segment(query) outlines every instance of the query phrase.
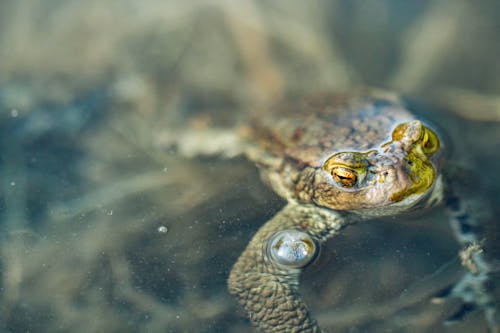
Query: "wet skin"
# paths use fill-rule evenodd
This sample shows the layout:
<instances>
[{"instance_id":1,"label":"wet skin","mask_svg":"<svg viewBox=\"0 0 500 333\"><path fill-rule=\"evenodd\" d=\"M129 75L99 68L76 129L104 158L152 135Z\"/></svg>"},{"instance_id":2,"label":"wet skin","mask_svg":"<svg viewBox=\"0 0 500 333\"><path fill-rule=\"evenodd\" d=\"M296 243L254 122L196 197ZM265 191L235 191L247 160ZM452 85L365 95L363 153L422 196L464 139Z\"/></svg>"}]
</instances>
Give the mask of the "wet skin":
<instances>
[{"instance_id":1,"label":"wet skin","mask_svg":"<svg viewBox=\"0 0 500 333\"><path fill-rule=\"evenodd\" d=\"M443 201L444 194L441 167L443 145L435 131L408 111L395 95L378 91L364 91L355 94L343 95L324 94L281 105L261 115L241 131L245 144L245 154L260 167L263 179L289 203L257 232L232 269L228 282L230 292L236 296L245 309L252 323L262 332L322 332L298 293L299 276L302 269L313 261L323 243L348 224L380 216L397 215L435 205ZM468 289L480 288L467 275L464 279ZM481 303L473 292L472 300L485 309L491 300ZM463 297L458 289L455 296Z\"/></svg>"}]
</instances>

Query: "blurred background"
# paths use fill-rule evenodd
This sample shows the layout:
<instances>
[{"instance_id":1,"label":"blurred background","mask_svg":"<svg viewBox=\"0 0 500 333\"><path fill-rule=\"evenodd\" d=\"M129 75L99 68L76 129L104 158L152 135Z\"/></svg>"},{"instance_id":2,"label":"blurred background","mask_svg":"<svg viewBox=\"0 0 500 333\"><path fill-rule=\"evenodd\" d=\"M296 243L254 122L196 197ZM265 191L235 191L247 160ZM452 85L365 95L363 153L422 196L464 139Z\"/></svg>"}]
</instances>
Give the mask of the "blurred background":
<instances>
[{"instance_id":1,"label":"blurred background","mask_svg":"<svg viewBox=\"0 0 500 333\"><path fill-rule=\"evenodd\" d=\"M215 156L187 158L164 144L160 138L171 129L223 127L229 129L253 112L290 96L325 90L345 91L364 84L394 90L407 96L444 132L451 161L472 172L464 174L474 179L470 194L494 207L484 218L490 231L498 227L499 202L500 100L500 1L396 1L221 1L99 0L1 0L0 11L0 332L250 332L254 331L226 289L227 274L255 231L285 203L260 182L257 169L242 158L226 159ZM451 327L441 323L458 308L458 303L432 304L430 297L463 273L455 256L459 249L448 227L443 208L422 216L366 223L351 227L327 245L318 263L304 272L301 292L320 323L326 330L340 332L487 332L484 316L476 310ZM491 247L499 242L494 230L488 240Z\"/></svg>"}]
</instances>

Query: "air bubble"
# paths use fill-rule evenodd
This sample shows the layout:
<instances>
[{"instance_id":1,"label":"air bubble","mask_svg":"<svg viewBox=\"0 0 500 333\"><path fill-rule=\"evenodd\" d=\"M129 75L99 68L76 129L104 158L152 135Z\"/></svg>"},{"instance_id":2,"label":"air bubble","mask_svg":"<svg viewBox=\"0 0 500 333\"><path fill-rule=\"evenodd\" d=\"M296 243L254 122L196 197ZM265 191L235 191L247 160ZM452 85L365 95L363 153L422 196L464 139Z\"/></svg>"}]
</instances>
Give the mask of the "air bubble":
<instances>
[{"instance_id":1,"label":"air bubble","mask_svg":"<svg viewBox=\"0 0 500 333\"><path fill-rule=\"evenodd\" d=\"M285 230L276 233L268 240L267 253L272 262L280 266L291 268L301 268L306 266L316 258L319 248L316 242L308 233L297 230Z\"/></svg>"}]
</instances>

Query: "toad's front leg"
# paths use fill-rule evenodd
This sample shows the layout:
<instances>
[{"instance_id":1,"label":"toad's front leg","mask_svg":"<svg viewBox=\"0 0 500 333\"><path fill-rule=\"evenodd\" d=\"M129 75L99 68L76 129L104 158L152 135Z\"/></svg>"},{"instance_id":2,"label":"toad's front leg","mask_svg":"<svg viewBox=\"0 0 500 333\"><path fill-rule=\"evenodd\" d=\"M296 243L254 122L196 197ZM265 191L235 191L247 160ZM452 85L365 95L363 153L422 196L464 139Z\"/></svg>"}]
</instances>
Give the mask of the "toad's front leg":
<instances>
[{"instance_id":1,"label":"toad's front leg","mask_svg":"<svg viewBox=\"0 0 500 333\"><path fill-rule=\"evenodd\" d=\"M232 269L228 282L230 292L238 297L239 301L244 307L252 323L263 332L297 332L305 333L321 331L317 323L310 315L298 292L299 276L302 268L314 260L321 244L327 239L335 234L348 223L346 216L310 205L301 205L289 204L262 227L253 238Z\"/></svg>"}]
</instances>

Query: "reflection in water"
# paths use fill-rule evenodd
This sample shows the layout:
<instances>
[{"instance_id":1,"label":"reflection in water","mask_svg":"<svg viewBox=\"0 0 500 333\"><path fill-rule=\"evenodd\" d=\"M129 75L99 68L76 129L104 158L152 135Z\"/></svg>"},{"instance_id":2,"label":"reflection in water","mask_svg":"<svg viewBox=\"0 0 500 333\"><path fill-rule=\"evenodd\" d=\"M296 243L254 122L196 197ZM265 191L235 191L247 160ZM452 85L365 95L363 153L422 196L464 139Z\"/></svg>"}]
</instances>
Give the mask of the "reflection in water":
<instances>
[{"instance_id":1,"label":"reflection in water","mask_svg":"<svg viewBox=\"0 0 500 333\"><path fill-rule=\"evenodd\" d=\"M35 331L108 332L120 331L183 332L253 332L252 328L225 287L229 271L255 231L285 204L260 181L256 168L240 157L228 160L213 156L186 159L160 142L171 129L229 127L251 112L289 95L301 95L310 91L346 89L364 84L388 87L441 107L448 112L435 113L424 108L423 113L447 133L448 157L461 166L460 175L474 180L470 193L493 205L492 212L481 211L485 224L485 250L495 255L498 230L491 217L498 214L500 132L498 128L498 42L498 6L495 1L480 3L426 1L407 4L388 0L370 4L337 1L326 4L287 3L259 5L249 1L213 5L150 1L65 1L46 0L35 3L9 0L0 3L0 172L2 176L0 202L0 328L7 332ZM368 331L457 332L486 331L483 314L474 311L454 326L443 326L441 322L457 309L458 303L432 304L429 297L450 284L462 272L456 255L459 248L449 229L442 208L404 222L390 219L355 225L327 244L317 262L305 271L300 291L323 327L330 331Z\"/></svg>"}]
</instances>

